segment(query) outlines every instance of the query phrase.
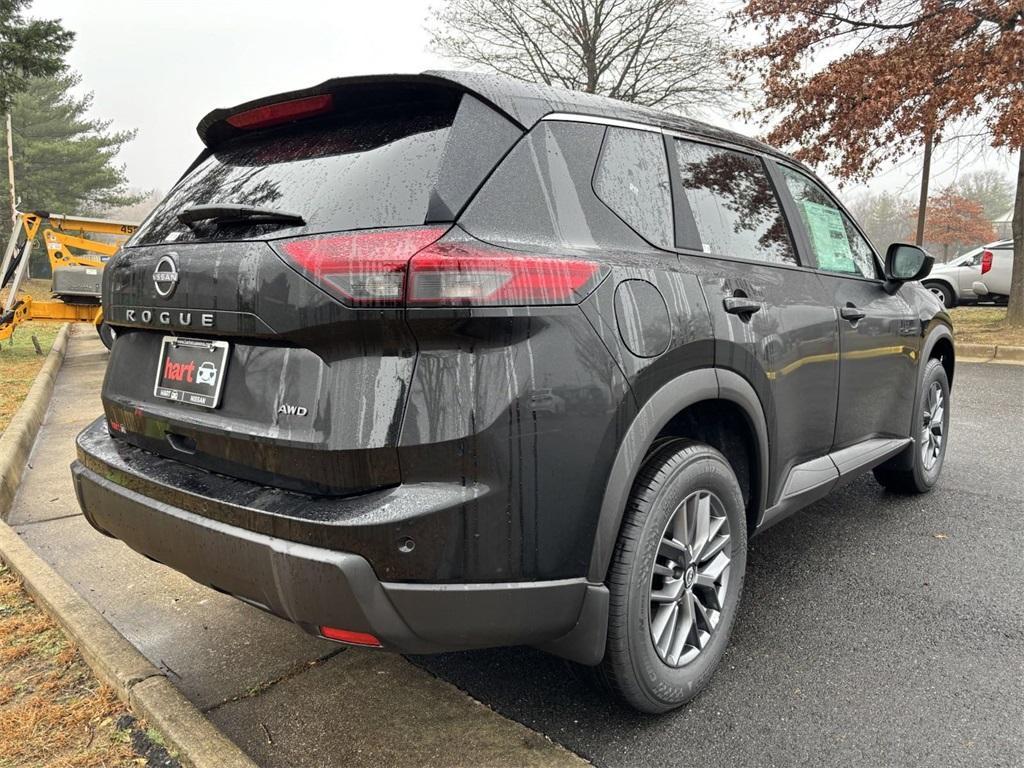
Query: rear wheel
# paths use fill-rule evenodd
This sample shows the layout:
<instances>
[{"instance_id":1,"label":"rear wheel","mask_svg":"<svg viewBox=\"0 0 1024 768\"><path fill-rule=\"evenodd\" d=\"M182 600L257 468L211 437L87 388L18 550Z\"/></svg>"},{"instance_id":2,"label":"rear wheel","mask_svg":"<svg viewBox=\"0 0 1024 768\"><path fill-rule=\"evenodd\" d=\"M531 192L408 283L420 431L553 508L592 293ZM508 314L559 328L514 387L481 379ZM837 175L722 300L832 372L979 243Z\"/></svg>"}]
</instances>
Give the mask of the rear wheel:
<instances>
[{"instance_id":1,"label":"rear wheel","mask_svg":"<svg viewBox=\"0 0 1024 768\"><path fill-rule=\"evenodd\" d=\"M634 484L608 578L610 601L608 643L600 672L610 687L635 708L650 713L666 712L692 699L707 685L726 648L741 594L746 562L746 530L744 502L734 472L722 454L708 445L675 439L659 447L649 458Z\"/></svg>"},{"instance_id":2,"label":"rear wheel","mask_svg":"<svg viewBox=\"0 0 1024 768\"><path fill-rule=\"evenodd\" d=\"M951 289L946 284L939 282L925 282L925 287L939 299L945 308L952 308L956 306L956 299Z\"/></svg>"},{"instance_id":3,"label":"rear wheel","mask_svg":"<svg viewBox=\"0 0 1024 768\"><path fill-rule=\"evenodd\" d=\"M940 360L932 358L926 365L915 405L915 424L912 444L908 450L910 455L902 455L874 470L874 475L878 482L888 489L900 493L923 493L929 491L937 481L943 464L949 432L949 387L947 374Z\"/></svg>"}]
</instances>

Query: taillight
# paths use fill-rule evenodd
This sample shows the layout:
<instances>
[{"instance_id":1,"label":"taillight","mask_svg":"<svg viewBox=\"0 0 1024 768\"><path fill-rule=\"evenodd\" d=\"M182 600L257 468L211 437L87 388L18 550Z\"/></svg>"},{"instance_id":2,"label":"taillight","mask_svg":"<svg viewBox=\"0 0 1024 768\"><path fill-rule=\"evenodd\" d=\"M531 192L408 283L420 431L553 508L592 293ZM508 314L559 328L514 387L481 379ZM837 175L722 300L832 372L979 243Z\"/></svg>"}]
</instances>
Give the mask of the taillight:
<instances>
[{"instance_id":1,"label":"taillight","mask_svg":"<svg viewBox=\"0 0 1024 768\"><path fill-rule=\"evenodd\" d=\"M993 259L993 254L990 250L985 250L982 255L981 264L981 274L984 274L991 270Z\"/></svg>"},{"instance_id":2,"label":"taillight","mask_svg":"<svg viewBox=\"0 0 1024 768\"><path fill-rule=\"evenodd\" d=\"M476 244L454 243L434 243L415 255L410 263L409 272L408 305L413 306L466 306L548 305L576 303L584 298L595 284L599 269L596 263L583 260L527 255Z\"/></svg>"},{"instance_id":3,"label":"taillight","mask_svg":"<svg viewBox=\"0 0 1024 768\"><path fill-rule=\"evenodd\" d=\"M280 241L274 245L280 253L313 281L350 306L504 306L574 304L586 297L599 281L602 273L597 263L585 260L518 253L472 241L437 242L446 230L437 226L357 232Z\"/></svg>"},{"instance_id":4,"label":"taillight","mask_svg":"<svg viewBox=\"0 0 1024 768\"><path fill-rule=\"evenodd\" d=\"M392 306L402 304L405 294L406 266L414 254L442 236L447 229L436 227L371 231L321 236L284 241L277 247L291 262L316 283L347 304L365 306Z\"/></svg>"},{"instance_id":5,"label":"taillight","mask_svg":"<svg viewBox=\"0 0 1024 768\"><path fill-rule=\"evenodd\" d=\"M333 98L331 94L323 94L314 96L275 103L258 107L228 116L226 122L236 128L249 130L269 127L296 120L309 118L331 112L333 105Z\"/></svg>"}]
</instances>

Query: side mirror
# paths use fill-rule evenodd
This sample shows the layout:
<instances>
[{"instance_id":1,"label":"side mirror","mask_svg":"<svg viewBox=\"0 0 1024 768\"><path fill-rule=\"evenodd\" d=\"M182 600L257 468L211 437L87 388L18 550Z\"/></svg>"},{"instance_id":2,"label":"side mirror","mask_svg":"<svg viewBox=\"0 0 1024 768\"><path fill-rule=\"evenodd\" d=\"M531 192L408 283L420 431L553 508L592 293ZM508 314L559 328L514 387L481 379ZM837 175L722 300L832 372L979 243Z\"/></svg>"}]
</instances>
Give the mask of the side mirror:
<instances>
[{"instance_id":1,"label":"side mirror","mask_svg":"<svg viewBox=\"0 0 1024 768\"><path fill-rule=\"evenodd\" d=\"M930 273L934 260L925 250L915 245L900 243L892 243L887 250L885 264L885 275L887 283L895 288L905 282L922 280Z\"/></svg>"}]
</instances>

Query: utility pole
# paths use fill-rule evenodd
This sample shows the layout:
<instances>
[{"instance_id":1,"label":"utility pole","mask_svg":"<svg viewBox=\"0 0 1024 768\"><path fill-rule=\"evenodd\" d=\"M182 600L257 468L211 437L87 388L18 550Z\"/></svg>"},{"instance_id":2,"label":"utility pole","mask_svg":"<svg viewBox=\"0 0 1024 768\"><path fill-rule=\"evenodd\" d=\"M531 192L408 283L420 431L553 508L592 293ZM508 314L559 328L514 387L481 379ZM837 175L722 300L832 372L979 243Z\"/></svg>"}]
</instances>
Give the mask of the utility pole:
<instances>
[{"instance_id":1,"label":"utility pole","mask_svg":"<svg viewBox=\"0 0 1024 768\"><path fill-rule=\"evenodd\" d=\"M14 134L10 127L10 114L8 111L7 116L7 181L10 186L10 220L14 221L17 214L17 199L14 195Z\"/></svg>"}]
</instances>

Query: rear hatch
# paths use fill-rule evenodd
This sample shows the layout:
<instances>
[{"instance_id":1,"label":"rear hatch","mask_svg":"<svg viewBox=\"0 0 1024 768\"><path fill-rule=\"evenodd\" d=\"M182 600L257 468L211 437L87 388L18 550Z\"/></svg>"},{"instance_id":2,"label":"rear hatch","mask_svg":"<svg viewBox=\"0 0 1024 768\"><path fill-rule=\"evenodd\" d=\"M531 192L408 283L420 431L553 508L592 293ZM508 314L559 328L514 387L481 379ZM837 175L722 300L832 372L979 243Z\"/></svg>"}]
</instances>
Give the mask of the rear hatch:
<instances>
[{"instance_id":1,"label":"rear hatch","mask_svg":"<svg viewBox=\"0 0 1024 768\"><path fill-rule=\"evenodd\" d=\"M416 251L444 235L461 208L522 131L502 114L448 84L410 78L334 81L318 88L215 112L199 125L207 148L104 272L105 317L118 331L102 393L110 430L139 447L214 471L281 488L336 495L357 493L400 483L396 446L417 350L400 303L388 300L397 278L380 264L404 264ZM347 254L347 269L323 272L324 249ZM365 260L373 269L352 269L353 255Z\"/></svg>"}]
</instances>

